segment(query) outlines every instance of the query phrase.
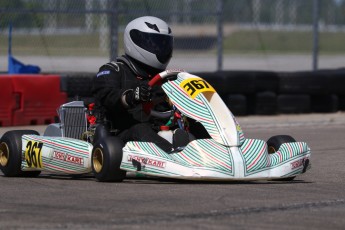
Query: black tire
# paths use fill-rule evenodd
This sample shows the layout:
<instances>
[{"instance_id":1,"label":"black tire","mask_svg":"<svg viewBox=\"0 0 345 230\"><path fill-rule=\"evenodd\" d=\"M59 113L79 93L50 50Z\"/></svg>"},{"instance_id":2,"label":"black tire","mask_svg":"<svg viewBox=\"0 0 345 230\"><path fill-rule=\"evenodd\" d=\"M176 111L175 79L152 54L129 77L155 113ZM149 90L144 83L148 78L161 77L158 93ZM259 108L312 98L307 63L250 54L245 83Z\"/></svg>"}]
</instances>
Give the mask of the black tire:
<instances>
[{"instance_id":1,"label":"black tire","mask_svg":"<svg viewBox=\"0 0 345 230\"><path fill-rule=\"evenodd\" d=\"M247 98L245 95L239 94L228 94L230 95L223 96L224 101L227 106L231 112L235 115L242 116L247 115Z\"/></svg>"},{"instance_id":2,"label":"black tire","mask_svg":"<svg viewBox=\"0 0 345 230\"><path fill-rule=\"evenodd\" d=\"M267 141L268 149L268 153L270 154L274 153L279 149L281 145L285 143L296 142L296 140L292 137L288 135L275 135L277 136L273 136Z\"/></svg>"},{"instance_id":3,"label":"black tire","mask_svg":"<svg viewBox=\"0 0 345 230\"><path fill-rule=\"evenodd\" d=\"M303 94L299 95L295 94L288 95L290 94L282 94L277 96L277 109L278 113L284 114L303 113L310 113L311 109L311 102L310 95Z\"/></svg>"},{"instance_id":4,"label":"black tire","mask_svg":"<svg viewBox=\"0 0 345 230\"><path fill-rule=\"evenodd\" d=\"M224 94L248 94L255 93L255 72L253 71L220 71L219 73L222 77L217 80L221 80L215 83L217 88L215 88L219 94L223 95Z\"/></svg>"},{"instance_id":5,"label":"black tire","mask_svg":"<svg viewBox=\"0 0 345 230\"><path fill-rule=\"evenodd\" d=\"M277 113L277 97L275 93L270 91L267 91L263 92L258 92L255 96L255 102L251 107L255 110L254 113L254 114L265 115L272 115Z\"/></svg>"},{"instance_id":6,"label":"black tire","mask_svg":"<svg viewBox=\"0 0 345 230\"><path fill-rule=\"evenodd\" d=\"M296 140L292 137L288 135L276 135L278 136L273 136L267 141L268 149L268 153L271 154L275 153L280 147L282 144L287 143L296 142ZM292 181L295 177L295 176L293 177L289 177L285 178L275 179L275 181Z\"/></svg>"},{"instance_id":7,"label":"black tire","mask_svg":"<svg viewBox=\"0 0 345 230\"><path fill-rule=\"evenodd\" d=\"M267 91L271 91L272 92L277 93L279 88L279 77L277 72L265 71L253 71L255 74L254 87L255 85L255 92Z\"/></svg>"},{"instance_id":8,"label":"black tire","mask_svg":"<svg viewBox=\"0 0 345 230\"><path fill-rule=\"evenodd\" d=\"M68 74L64 76L61 77L61 90L65 92L66 92L68 97L72 97L74 98L78 96L79 97L91 97L92 95L91 91L92 87L92 82L94 75L95 74L83 73L78 73L74 74Z\"/></svg>"},{"instance_id":9,"label":"black tire","mask_svg":"<svg viewBox=\"0 0 345 230\"><path fill-rule=\"evenodd\" d=\"M339 107L339 101L338 96L334 94L329 94L331 95L315 95L311 96L311 106L312 112L328 113L331 112L337 112Z\"/></svg>"},{"instance_id":10,"label":"black tire","mask_svg":"<svg viewBox=\"0 0 345 230\"><path fill-rule=\"evenodd\" d=\"M101 140L94 145L92 153L92 170L96 179L101 182L122 182L126 175L126 171L120 169L120 165L122 160L122 149L124 145L123 141L116 137L109 136Z\"/></svg>"},{"instance_id":11,"label":"black tire","mask_svg":"<svg viewBox=\"0 0 345 230\"><path fill-rule=\"evenodd\" d=\"M42 171L21 171L22 151L22 141L21 139L23 135L39 135L38 131L30 130L16 130L12 131L7 131L2 137L0 141L0 168L4 175L8 177L16 177L20 176L27 177L35 177L39 175Z\"/></svg>"},{"instance_id":12,"label":"black tire","mask_svg":"<svg viewBox=\"0 0 345 230\"><path fill-rule=\"evenodd\" d=\"M299 71L297 72L283 72L279 73L279 92L282 94L324 94L329 93L329 89L328 76L325 72L319 71Z\"/></svg>"},{"instance_id":13,"label":"black tire","mask_svg":"<svg viewBox=\"0 0 345 230\"><path fill-rule=\"evenodd\" d=\"M339 102L339 110L344 111L345 111L345 95L338 95L339 100L338 104Z\"/></svg>"}]
</instances>

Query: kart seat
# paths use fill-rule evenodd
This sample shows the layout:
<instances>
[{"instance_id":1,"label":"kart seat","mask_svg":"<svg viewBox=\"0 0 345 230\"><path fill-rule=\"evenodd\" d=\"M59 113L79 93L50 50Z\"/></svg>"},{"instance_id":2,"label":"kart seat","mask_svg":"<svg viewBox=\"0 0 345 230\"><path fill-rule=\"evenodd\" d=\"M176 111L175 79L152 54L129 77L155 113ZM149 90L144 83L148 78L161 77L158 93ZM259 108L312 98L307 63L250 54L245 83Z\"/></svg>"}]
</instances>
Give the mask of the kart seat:
<instances>
[{"instance_id":1,"label":"kart seat","mask_svg":"<svg viewBox=\"0 0 345 230\"><path fill-rule=\"evenodd\" d=\"M173 135L173 148L176 149L183 147L185 147L193 138L188 132L182 129L178 128L179 129L175 129Z\"/></svg>"}]
</instances>

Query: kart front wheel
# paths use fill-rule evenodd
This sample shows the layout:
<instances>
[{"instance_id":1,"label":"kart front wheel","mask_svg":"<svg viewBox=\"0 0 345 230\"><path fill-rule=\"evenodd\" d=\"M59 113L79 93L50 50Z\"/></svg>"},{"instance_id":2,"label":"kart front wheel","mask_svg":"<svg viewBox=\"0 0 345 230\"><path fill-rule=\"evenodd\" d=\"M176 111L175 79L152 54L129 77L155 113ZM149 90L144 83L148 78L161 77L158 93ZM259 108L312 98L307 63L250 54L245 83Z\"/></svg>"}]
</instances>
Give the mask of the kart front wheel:
<instances>
[{"instance_id":1,"label":"kart front wheel","mask_svg":"<svg viewBox=\"0 0 345 230\"><path fill-rule=\"evenodd\" d=\"M277 152L282 144L287 143L296 142L296 140L292 137L288 135L275 135L277 136L273 136L267 141L268 149L268 153L271 154ZM285 178L276 179L276 181L292 181L295 177L294 175L293 177L289 177Z\"/></svg>"},{"instance_id":2,"label":"kart front wheel","mask_svg":"<svg viewBox=\"0 0 345 230\"><path fill-rule=\"evenodd\" d=\"M0 168L4 175L8 177L15 177L19 176L28 177L35 177L39 175L41 171L21 171L22 155L22 135L39 135L38 131L30 130L15 130L13 131L9 131L4 134L0 140Z\"/></svg>"},{"instance_id":3,"label":"kart front wheel","mask_svg":"<svg viewBox=\"0 0 345 230\"><path fill-rule=\"evenodd\" d=\"M296 142L296 140L292 137L288 135L275 135L277 136L273 136L267 141L268 149L268 153L271 154L272 154L278 151L278 150L282 144L287 143Z\"/></svg>"},{"instance_id":4,"label":"kart front wheel","mask_svg":"<svg viewBox=\"0 0 345 230\"><path fill-rule=\"evenodd\" d=\"M123 141L116 137L109 136L102 139L95 144L92 151L92 170L95 177L98 181L103 182L122 182L126 175L126 171L120 169L120 165L122 160L122 149L124 145Z\"/></svg>"}]
</instances>

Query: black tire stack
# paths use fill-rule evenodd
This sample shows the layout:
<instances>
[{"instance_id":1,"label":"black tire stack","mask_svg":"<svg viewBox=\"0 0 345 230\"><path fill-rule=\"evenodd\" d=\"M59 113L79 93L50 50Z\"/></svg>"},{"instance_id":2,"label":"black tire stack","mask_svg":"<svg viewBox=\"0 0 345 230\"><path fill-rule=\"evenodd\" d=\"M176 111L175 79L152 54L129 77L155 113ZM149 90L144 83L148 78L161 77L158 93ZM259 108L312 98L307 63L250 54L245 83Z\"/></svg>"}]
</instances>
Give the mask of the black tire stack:
<instances>
[{"instance_id":1,"label":"black tire stack","mask_svg":"<svg viewBox=\"0 0 345 230\"><path fill-rule=\"evenodd\" d=\"M68 74L62 74L61 77L61 91L62 91L66 92L68 97L68 101L81 100L85 101L85 104L88 104L92 102L92 80L95 75L96 74L88 73L70 73Z\"/></svg>"},{"instance_id":2,"label":"black tire stack","mask_svg":"<svg viewBox=\"0 0 345 230\"><path fill-rule=\"evenodd\" d=\"M325 113L345 110L345 68L339 69L312 71L284 72L260 71L232 71L200 72L192 73L205 79L215 88L226 104L235 115L249 115L253 114L262 115L311 113ZM84 100L86 104L92 102L92 80L95 75L94 73L75 73L62 75L61 86L62 91L67 92L69 101L77 99Z\"/></svg>"},{"instance_id":3,"label":"black tire stack","mask_svg":"<svg viewBox=\"0 0 345 230\"><path fill-rule=\"evenodd\" d=\"M249 115L253 114L262 115L287 114L314 113L327 113L345 110L345 69L337 69L333 70L308 71L290 72L251 71L225 71L210 73L196 73L194 74L206 79L216 89L230 109L236 115Z\"/></svg>"}]
</instances>

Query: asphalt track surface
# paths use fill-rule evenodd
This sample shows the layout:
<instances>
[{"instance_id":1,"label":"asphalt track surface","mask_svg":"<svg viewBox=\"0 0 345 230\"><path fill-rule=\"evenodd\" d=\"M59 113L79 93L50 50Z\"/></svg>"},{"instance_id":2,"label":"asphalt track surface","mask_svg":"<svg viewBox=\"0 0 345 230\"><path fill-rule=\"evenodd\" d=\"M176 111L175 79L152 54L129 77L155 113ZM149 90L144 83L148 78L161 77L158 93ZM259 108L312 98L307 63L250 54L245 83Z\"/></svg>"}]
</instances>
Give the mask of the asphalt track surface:
<instances>
[{"instance_id":1,"label":"asphalt track surface","mask_svg":"<svg viewBox=\"0 0 345 230\"><path fill-rule=\"evenodd\" d=\"M264 117L244 117L238 118L247 137L267 140L271 135L288 134L301 141L307 141L312 151L311 159L312 169L290 182L269 181L213 183L141 178L128 178L122 183L97 183L90 174L76 179L69 176L50 175L45 173L37 178L6 178L0 172L0 229L345 229L345 223L345 117L343 112L338 114L299 115ZM29 127L42 132L45 126L33 126ZM0 128L0 137L5 131L13 128Z\"/></svg>"}]
</instances>

